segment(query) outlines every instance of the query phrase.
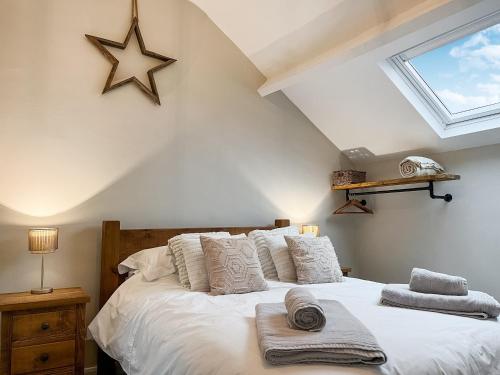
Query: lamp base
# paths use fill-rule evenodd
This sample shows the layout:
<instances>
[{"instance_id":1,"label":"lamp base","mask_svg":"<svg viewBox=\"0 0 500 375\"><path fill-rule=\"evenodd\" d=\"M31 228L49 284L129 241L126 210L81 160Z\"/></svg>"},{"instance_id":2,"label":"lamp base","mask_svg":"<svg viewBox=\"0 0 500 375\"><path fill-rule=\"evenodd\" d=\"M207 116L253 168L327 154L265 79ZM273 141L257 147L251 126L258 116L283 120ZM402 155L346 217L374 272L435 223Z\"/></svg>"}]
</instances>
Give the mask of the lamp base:
<instances>
[{"instance_id":1,"label":"lamp base","mask_svg":"<svg viewBox=\"0 0 500 375\"><path fill-rule=\"evenodd\" d=\"M33 289L31 290L31 294L46 294L51 293L53 292L53 288L49 287L45 287L43 288L39 288Z\"/></svg>"}]
</instances>

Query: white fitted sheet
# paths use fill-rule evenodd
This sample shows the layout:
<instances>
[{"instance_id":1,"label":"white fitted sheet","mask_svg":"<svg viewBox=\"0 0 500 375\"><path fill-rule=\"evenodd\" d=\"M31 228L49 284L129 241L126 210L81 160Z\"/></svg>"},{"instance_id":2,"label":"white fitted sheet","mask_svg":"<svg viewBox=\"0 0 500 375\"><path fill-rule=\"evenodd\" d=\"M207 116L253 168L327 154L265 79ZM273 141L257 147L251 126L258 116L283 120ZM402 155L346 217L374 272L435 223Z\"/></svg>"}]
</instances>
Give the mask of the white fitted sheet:
<instances>
[{"instance_id":1,"label":"white fitted sheet","mask_svg":"<svg viewBox=\"0 0 500 375\"><path fill-rule=\"evenodd\" d=\"M127 280L113 295L90 324L89 330L100 347L111 356L118 360L129 375L167 375L265 375L280 374L299 375L402 374L407 375L464 374L477 375L500 374L500 322L496 320L481 321L469 318L383 306L378 304L383 284L352 278L344 278L344 283L306 285L317 298L339 300L370 329L388 356L388 362L381 367L301 365L272 367L263 360L258 346L255 323L255 304L263 302L280 302L293 284L269 281L270 291L237 295L210 296L206 293L189 291L179 286L176 274L147 283L139 273Z\"/></svg>"}]
</instances>

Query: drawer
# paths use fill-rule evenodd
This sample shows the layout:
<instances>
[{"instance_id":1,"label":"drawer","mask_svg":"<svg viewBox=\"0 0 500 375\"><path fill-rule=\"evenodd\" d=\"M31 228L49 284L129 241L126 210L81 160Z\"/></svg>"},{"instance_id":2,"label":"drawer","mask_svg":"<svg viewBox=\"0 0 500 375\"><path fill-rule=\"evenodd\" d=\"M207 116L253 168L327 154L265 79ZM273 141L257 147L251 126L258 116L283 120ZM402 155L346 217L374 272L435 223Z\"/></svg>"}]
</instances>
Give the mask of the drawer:
<instances>
[{"instance_id":1,"label":"drawer","mask_svg":"<svg viewBox=\"0 0 500 375\"><path fill-rule=\"evenodd\" d=\"M71 310L66 310L54 311L39 313L16 315L13 316L13 326L12 339L14 342L39 338L65 335L70 336L75 334L76 320L75 309Z\"/></svg>"},{"instance_id":2,"label":"drawer","mask_svg":"<svg viewBox=\"0 0 500 375\"><path fill-rule=\"evenodd\" d=\"M75 355L75 341L73 340L22 347L14 348L12 349L11 374L20 374L51 369L56 369L60 367L70 366L74 365Z\"/></svg>"},{"instance_id":3,"label":"drawer","mask_svg":"<svg viewBox=\"0 0 500 375\"><path fill-rule=\"evenodd\" d=\"M74 367L62 367L64 368L51 369L33 373L28 374L30 375L73 375L75 374L74 369Z\"/></svg>"}]
</instances>

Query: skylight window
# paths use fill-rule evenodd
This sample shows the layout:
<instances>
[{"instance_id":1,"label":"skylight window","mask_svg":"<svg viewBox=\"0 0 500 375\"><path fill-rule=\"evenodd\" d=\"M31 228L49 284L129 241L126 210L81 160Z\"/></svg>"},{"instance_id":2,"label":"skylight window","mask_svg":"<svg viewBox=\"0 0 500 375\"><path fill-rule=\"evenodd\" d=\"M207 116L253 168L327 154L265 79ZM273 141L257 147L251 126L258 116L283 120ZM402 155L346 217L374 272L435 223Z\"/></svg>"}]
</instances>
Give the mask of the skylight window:
<instances>
[{"instance_id":1,"label":"skylight window","mask_svg":"<svg viewBox=\"0 0 500 375\"><path fill-rule=\"evenodd\" d=\"M390 58L389 62L402 78L413 93L440 124L443 131L453 127L468 125L489 121L487 128L500 127L500 13L496 13L427 41ZM484 130L484 123L477 130ZM461 133L469 133L473 131L469 129Z\"/></svg>"},{"instance_id":2,"label":"skylight window","mask_svg":"<svg viewBox=\"0 0 500 375\"><path fill-rule=\"evenodd\" d=\"M408 61L415 70L450 112L455 114L495 104L500 102L500 23L486 29L415 57Z\"/></svg>"}]
</instances>

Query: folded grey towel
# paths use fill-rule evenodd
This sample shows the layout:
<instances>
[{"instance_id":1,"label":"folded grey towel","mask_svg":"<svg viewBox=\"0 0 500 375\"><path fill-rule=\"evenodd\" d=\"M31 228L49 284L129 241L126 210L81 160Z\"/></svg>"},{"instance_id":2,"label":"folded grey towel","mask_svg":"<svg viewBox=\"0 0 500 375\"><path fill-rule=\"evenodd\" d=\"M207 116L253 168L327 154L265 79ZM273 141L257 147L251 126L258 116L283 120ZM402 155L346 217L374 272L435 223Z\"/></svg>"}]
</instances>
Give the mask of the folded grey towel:
<instances>
[{"instance_id":1,"label":"folded grey towel","mask_svg":"<svg viewBox=\"0 0 500 375\"><path fill-rule=\"evenodd\" d=\"M319 332L311 332L289 328L287 321L287 311L284 303L265 303L256 305L256 322L259 345L265 359L274 365L284 365L304 363L380 365L386 363L386 356L369 330L338 301L330 300L318 300L326 314L326 324L323 330Z\"/></svg>"},{"instance_id":2,"label":"folded grey towel","mask_svg":"<svg viewBox=\"0 0 500 375\"><path fill-rule=\"evenodd\" d=\"M482 319L495 318L500 314L500 304L492 297L485 293L470 290L467 296L454 296L414 292L410 290L408 284L389 284L384 287L382 291L381 302L382 304L391 306L436 312Z\"/></svg>"},{"instance_id":3,"label":"folded grey towel","mask_svg":"<svg viewBox=\"0 0 500 375\"><path fill-rule=\"evenodd\" d=\"M317 299L313 295L311 292L304 288L292 288L287 293L285 297L285 306L287 310L287 317L288 323L291 328L305 330L314 332L322 330L326 323L326 318L323 310Z\"/></svg>"},{"instance_id":4,"label":"folded grey towel","mask_svg":"<svg viewBox=\"0 0 500 375\"><path fill-rule=\"evenodd\" d=\"M454 276L430 271L425 269L413 268L411 275L409 286L410 290L417 292L438 294L463 296L468 294L468 288L466 279L458 276Z\"/></svg>"}]
</instances>

